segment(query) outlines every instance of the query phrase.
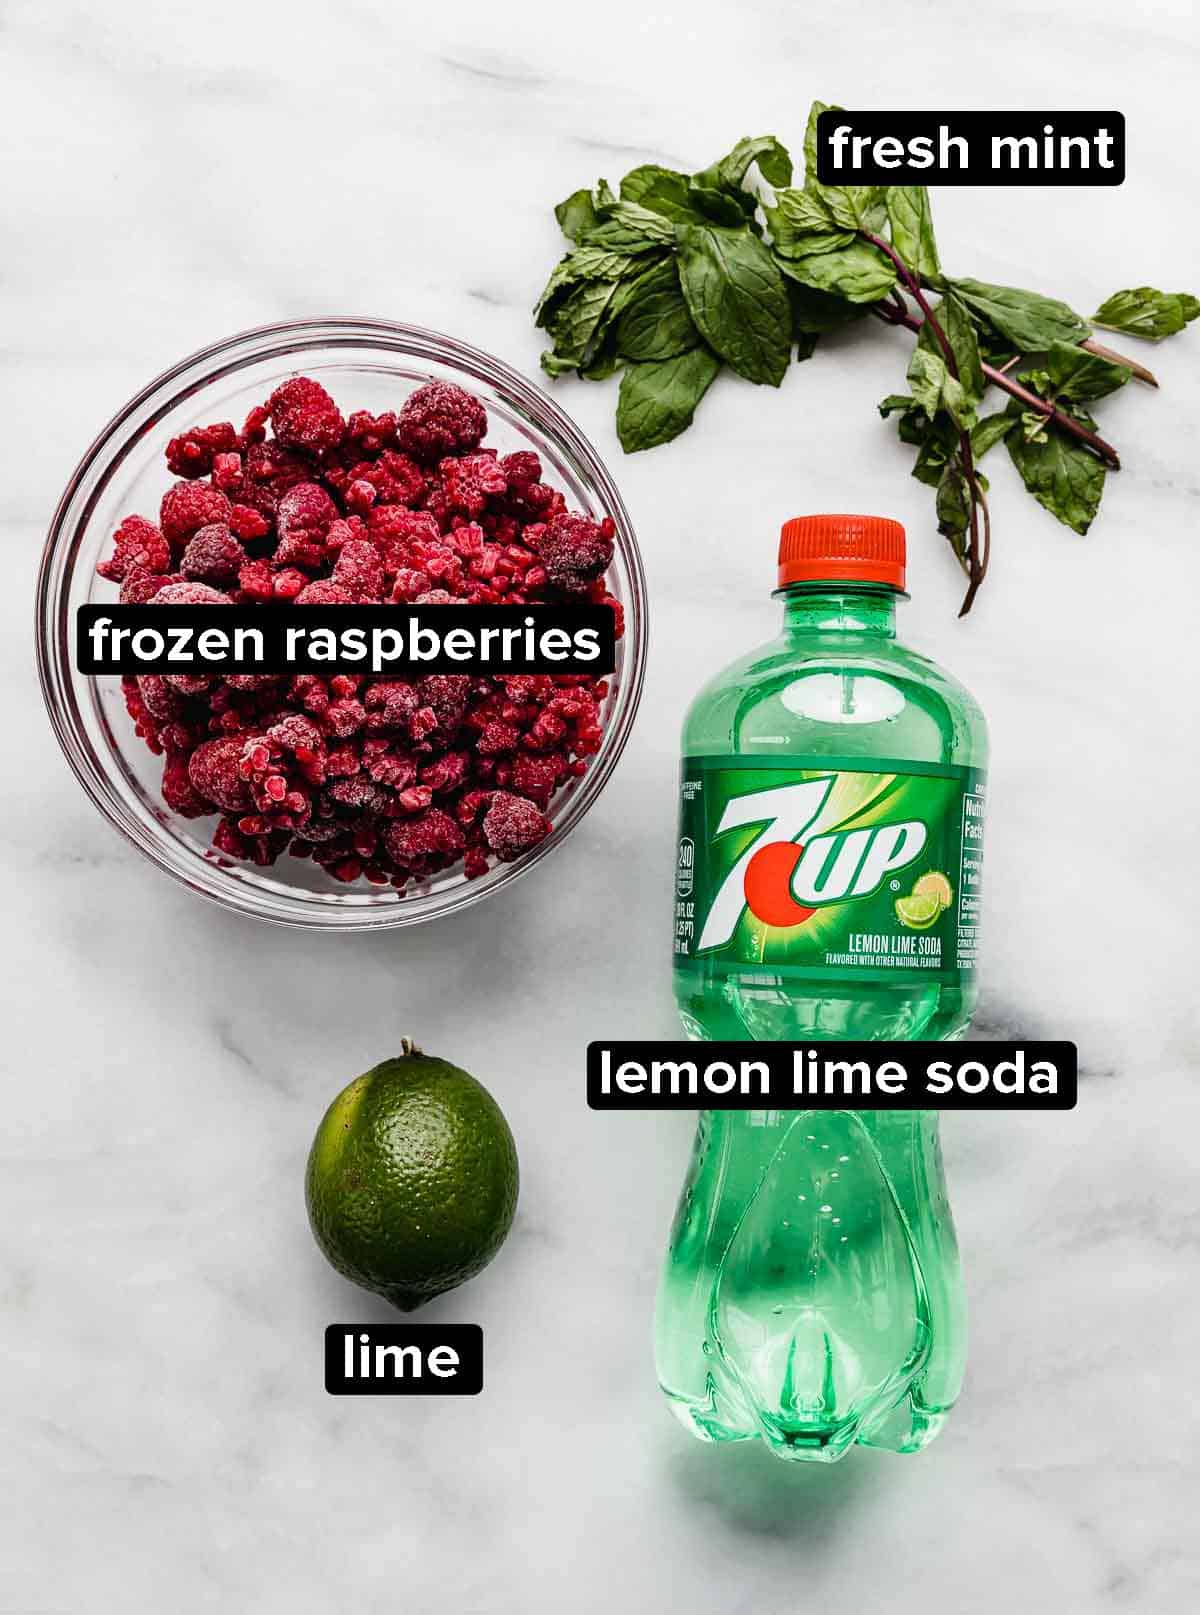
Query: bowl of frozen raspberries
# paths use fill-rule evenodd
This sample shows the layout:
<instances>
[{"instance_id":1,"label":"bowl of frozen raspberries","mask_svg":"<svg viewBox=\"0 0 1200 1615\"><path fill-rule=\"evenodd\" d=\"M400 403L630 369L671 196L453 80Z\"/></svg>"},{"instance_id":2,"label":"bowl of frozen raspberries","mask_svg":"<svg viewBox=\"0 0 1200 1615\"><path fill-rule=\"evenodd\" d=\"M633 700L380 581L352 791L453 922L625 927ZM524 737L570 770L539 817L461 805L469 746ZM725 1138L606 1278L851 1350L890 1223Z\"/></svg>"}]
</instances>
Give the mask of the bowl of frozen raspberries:
<instances>
[{"instance_id":1,"label":"bowl of frozen raspberries","mask_svg":"<svg viewBox=\"0 0 1200 1615\"><path fill-rule=\"evenodd\" d=\"M106 426L73 475L54 518L39 578L38 652L44 692L56 734L76 775L107 819L164 871L226 907L284 924L355 930L404 925L458 909L513 880L571 833L602 789L628 737L640 695L646 647L645 588L635 537L617 489L587 439L541 390L492 357L439 334L381 321L334 320L270 326L238 335L188 358L145 388ZM82 603L177 604L607 604L616 616L616 672L602 677L550 675L152 674L90 678L74 668L75 612Z\"/></svg>"}]
</instances>

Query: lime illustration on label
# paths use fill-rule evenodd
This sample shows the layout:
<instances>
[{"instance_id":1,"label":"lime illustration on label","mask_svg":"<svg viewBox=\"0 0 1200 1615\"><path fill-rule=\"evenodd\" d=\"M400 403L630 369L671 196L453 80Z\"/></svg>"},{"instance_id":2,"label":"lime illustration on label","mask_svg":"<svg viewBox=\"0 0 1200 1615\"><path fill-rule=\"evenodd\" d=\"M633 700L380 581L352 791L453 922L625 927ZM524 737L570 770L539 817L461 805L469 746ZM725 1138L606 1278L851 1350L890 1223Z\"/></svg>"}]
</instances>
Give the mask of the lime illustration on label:
<instances>
[{"instance_id":1,"label":"lime illustration on label","mask_svg":"<svg viewBox=\"0 0 1200 1615\"><path fill-rule=\"evenodd\" d=\"M711 971L757 963L794 975L955 980L973 970L982 874L984 778L978 770L877 760L811 759L705 758L684 759L676 888L675 963Z\"/></svg>"}]
</instances>

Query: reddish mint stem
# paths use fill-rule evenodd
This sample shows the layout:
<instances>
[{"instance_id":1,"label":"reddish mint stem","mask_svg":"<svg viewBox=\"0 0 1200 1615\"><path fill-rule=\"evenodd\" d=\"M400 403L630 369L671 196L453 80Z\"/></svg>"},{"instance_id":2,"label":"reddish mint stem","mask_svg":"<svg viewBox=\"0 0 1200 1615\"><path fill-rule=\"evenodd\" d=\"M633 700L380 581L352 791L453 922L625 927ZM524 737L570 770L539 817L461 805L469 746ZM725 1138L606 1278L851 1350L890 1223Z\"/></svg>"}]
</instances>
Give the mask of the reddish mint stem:
<instances>
[{"instance_id":1,"label":"reddish mint stem","mask_svg":"<svg viewBox=\"0 0 1200 1615\"><path fill-rule=\"evenodd\" d=\"M1084 443L1113 470L1121 470L1119 455L1113 446L1024 386L1003 371L983 361L982 369L987 380L1000 388L1064 432ZM902 326L913 332L919 332L924 322L907 313L901 314L893 304L873 304L876 314L887 323Z\"/></svg>"}]
</instances>

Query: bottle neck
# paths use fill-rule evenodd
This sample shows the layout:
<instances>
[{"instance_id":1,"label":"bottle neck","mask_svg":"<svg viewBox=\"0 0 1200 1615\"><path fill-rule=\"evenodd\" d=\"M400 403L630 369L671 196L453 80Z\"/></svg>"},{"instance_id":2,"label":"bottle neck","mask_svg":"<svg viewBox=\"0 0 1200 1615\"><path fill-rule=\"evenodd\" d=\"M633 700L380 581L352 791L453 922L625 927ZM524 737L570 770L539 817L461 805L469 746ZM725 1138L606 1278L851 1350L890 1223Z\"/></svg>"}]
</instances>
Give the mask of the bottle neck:
<instances>
[{"instance_id":1,"label":"bottle neck","mask_svg":"<svg viewBox=\"0 0 1200 1615\"><path fill-rule=\"evenodd\" d=\"M899 592L885 585L865 584L837 584L823 585L801 584L778 591L784 602L784 633L841 633L895 639L895 606Z\"/></svg>"}]
</instances>

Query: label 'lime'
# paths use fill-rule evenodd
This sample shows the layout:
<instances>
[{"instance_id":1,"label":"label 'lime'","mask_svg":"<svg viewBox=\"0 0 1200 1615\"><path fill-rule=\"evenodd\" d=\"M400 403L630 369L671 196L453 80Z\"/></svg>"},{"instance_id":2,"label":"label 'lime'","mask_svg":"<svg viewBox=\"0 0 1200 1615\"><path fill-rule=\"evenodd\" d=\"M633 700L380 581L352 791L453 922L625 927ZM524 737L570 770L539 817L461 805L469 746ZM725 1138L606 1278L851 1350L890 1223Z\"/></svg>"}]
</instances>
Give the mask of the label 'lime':
<instances>
[{"instance_id":1,"label":"label 'lime'","mask_svg":"<svg viewBox=\"0 0 1200 1615\"><path fill-rule=\"evenodd\" d=\"M409 1311L478 1274L491 1261L510 1230L518 1196L518 1161L512 1134L495 1100L475 1078L456 1066L423 1053L406 1042L404 1052L359 1076L334 1100L317 1130L307 1164L306 1199L312 1231L325 1256L344 1276Z\"/></svg>"}]
</instances>

